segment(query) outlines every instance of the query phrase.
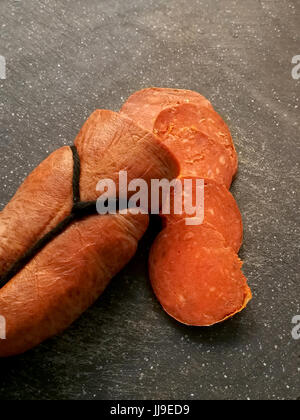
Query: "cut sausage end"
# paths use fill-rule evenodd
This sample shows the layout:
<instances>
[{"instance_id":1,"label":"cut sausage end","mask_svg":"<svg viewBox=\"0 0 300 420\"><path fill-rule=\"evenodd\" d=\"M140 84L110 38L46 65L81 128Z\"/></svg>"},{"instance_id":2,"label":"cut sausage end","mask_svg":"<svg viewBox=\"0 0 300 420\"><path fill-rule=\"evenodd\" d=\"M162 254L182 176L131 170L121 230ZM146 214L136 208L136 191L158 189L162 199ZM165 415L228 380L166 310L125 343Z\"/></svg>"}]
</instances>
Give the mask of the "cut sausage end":
<instances>
[{"instance_id":1,"label":"cut sausage end","mask_svg":"<svg viewBox=\"0 0 300 420\"><path fill-rule=\"evenodd\" d=\"M179 155L178 158L182 166L182 176L203 176L203 169L205 178L211 178L223 183L229 188L238 170L238 158L229 129L220 116L212 109L198 105L192 104L183 104L164 109L158 116L154 125L154 133L165 142L168 147L175 153L177 151ZM203 157L210 157L206 150L204 153L205 143L212 145L208 149L214 158L206 161Z\"/></svg>"},{"instance_id":2,"label":"cut sausage end","mask_svg":"<svg viewBox=\"0 0 300 420\"><path fill-rule=\"evenodd\" d=\"M225 187L210 179L204 179L204 223L210 223L217 231L223 235L227 245L231 247L236 253L238 253L242 244L243 238L243 226L241 214L237 204L233 196ZM192 215L188 216L184 213L179 215L175 213L174 196L171 196L170 215L162 215L163 222L163 226L166 227L188 217L195 217L196 213ZM181 179L183 183L187 180L192 181L192 198L185 190L185 197L190 200L190 202L195 208L199 198L197 195L196 183L198 178L192 177L186 177Z\"/></svg>"},{"instance_id":3,"label":"cut sausage end","mask_svg":"<svg viewBox=\"0 0 300 420\"><path fill-rule=\"evenodd\" d=\"M222 322L243 310L251 299L251 293L246 279L241 270L242 262L231 248L227 247L223 236L207 223L200 226L186 226L184 221L181 221L168 227L162 231L152 248L149 262L150 278L156 296L167 313L181 323L192 326L210 326Z\"/></svg>"},{"instance_id":4,"label":"cut sausage end","mask_svg":"<svg viewBox=\"0 0 300 420\"><path fill-rule=\"evenodd\" d=\"M136 123L152 132L153 130L155 121L160 112L164 110L165 108L177 105L193 103L213 110L211 103L205 97L198 93L193 91L180 89L160 88L152 87L137 92L130 96L121 109L121 114L126 115L136 122Z\"/></svg>"}]
</instances>

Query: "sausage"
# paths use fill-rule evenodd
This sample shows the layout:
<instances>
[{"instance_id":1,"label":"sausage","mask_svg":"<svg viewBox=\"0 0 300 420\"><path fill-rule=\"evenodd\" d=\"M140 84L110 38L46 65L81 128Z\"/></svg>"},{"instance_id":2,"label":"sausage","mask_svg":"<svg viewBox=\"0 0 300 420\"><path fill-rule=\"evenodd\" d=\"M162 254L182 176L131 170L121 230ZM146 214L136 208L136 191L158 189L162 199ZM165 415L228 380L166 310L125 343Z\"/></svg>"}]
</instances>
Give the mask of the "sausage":
<instances>
[{"instance_id":1,"label":"sausage","mask_svg":"<svg viewBox=\"0 0 300 420\"><path fill-rule=\"evenodd\" d=\"M89 306L99 297L111 278L124 267L134 254L139 240L148 227L148 215L117 214L104 216L92 216L74 222L48 244L0 290L0 315L6 319L6 340L0 340L0 358L22 353L50 337L64 330ZM137 126L129 119L112 112L99 110L94 113L84 125L75 142L81 162L80 185L80 197L82 201L97 199L96 185L100 179L109 178L117 182L119 170L127 170L129 180L135 178L142 178L149 184L152 178L166 178L171 179L178 174L178 165L175 159L154 135ZM72 203L73 156L69 148L63 148L53 154L36 169L23 184L13 199L0 215L0 229L1 273L5 272L8 266L4 261L14 262L57 223L59 223L70 210ZM45 185L49 187L50 198L45 190ZM48 209L49 197L52 203Z\"/></svg>"},{"instance_id":2,"label":"sausage","mask_svg":"<svg viewBox=\"0 0 300 420\"><path fill-rule=\"evenodd\" d=\"M146 230L148 223L148 215L119 215L92 216L82 221L75 223L55 239L46 247L19 273L0 292L0 314L6 318L6 340L0 340L0 357L6 357L22 353L32 348L48 338L60 333L79 317L87 308L95 302L104 290L112 277L116 275L133 256L136 251L138 241Z\"/></svg>"},{"instance_id":3,"label":"sausage","mask_svg":"<svg viewBox=\"0 0 300 420\"><path fill-rule=\"evenodd\" d=\"M188 90L163 88L149 88L142 90L135 93L128 99L121 109L121 114L128 116L139 125L152 132L153 130L155 121L158 116L164 109L175 105L187 103L193 103L213 110L211 103L203 96L196 92Z\"/></svg>"},{"instance_id":4,"label":"sausage","mask_svg":"<svg viewBox=\"0 0 300 420\"><path fill-rule=\"evenodd\" d=\"M26 250L32 247L34 243L54 227L70 213L72 206L72 182L73 162L71 149L67 146L54 152L31 173L20 187L15 195L0 214L0 277L4 274L16 260L22 256Z\"/></svg>"},{"instance_id":5,"label":"sausage","mask_svg":"<svg viewBox=\"0 0 300 420\"><path fill-rule=\"evenodd\" d=\"M237 205L228 190L238 169L238 158L228 126L205 98L195 92L185 91L173 91L166 89L152 88L138 92L131 96L122 108L121 113L131 117L138 124L155 133L178 159L180 166L180 177L182 181L187 178L205 179L205 196L204 223L199 226L186 226L184 219L186 215L166 215L162 215L165 228L154 243L149 257L149 273L153 288L164 309L173 317L183 323L190 325L208 326L223 321L245 308L252 296L245 277L241 271L242 264L236 253L240 248L243 236L243 228L241 216Z\"/></svg>"},{"instance_id":6,"label":"sausage","mask_svg":"<svg viewBox=\"0 0 300 420\"><path fill-rule=\"evenodd\" d=\"M148 215L116 215L114 216L93 216L82 221L74 224L54 240L11 281L0 291L0 302L1 314L6 318L7 339L0 342L0 355L4 357L21 353L35 346L46 339L61 332L66 328L101 295L109 281L129 260L135 253L138 241L147 227Z\"/></svg>"},{"instance_id":7,"label":"sausage","mask_svg":"<svg viewBox=\"0 0 300 420\"><path fill-rule=\"evenodd\" d=\"M160 234L152 247L149 262L149 275L154 292L166 312L175 319L184 324L194 326L210 326L223 321L235 315L246 307L252 296L245 277L241 271L242 263L231 247L226 247L226 242L221 234L209 224L203 224L199 226L186 226L185 221L182 220L175 224L168 225Z\"/></svg>"},{"instance_id":8,"label":"sausage","mask_svg":"<svg viewBox=\"0 0 300 420\"><path fill-rule=\"evenodd\" d=\"M191 130L203 133L220 145L225 147L230 158L233 177L236 175L238 168L238 159L230 131L227 125L216 111L209 107L189 103L188 103L164 109L158 116L155 122L153 131L160 137L165 138L171 134L176 137L182 138L182 130L188 128Z\"/></svg>"},{"instance_id":9,"label":"sausage","mask_svg":"<svg viewBox=\"0 0 300 420\"><path fill-rule=\"evenodd\" d=\"M236 253L238 253L242 244L243 238L243 226L241 214L236 202L232 195L224 186L219 184L212 180L206 179L204 181L204 223L207 223L213 226L217 231L223 235L227 245L231 247ZM181 220L190 217L196 217L196 213L188 215L184 213L180 215L174 213L174 195L172 195L170 207L171 211L170 215L162 215L164 227L176 223ZM187 180L191 180L193 186L191 202L194 207L196 203L196 182L197 178L189 178L187 177L182 180L183 184ZM189 195L186 191L185 195Z\"/></svg>"},{"instance_id":10,"label":"sausage","mask_svg":"<svg viewBox=\"0 0 300 420\"><path fill-rule=\"evenodd\" d=\"M181 130L171 131L163 134L159 131L159 137L167 148L174 153L179 162L180 168L180 177L187 177L192 176L202 178L212 179L219 183L224 185L229 189L233 180L234 172L231 163L230 155L225 147L201 132L190 128L182 128Z\"/></svg>"},{"instance_id":11,"label":"sausage","mask_svg":"<svg viewBox=\"0 0 300 420\"><path fill-rule=\"evenodd\" d=\"M163 178L172 179L178 175L179 171L178 162L173 153L167 149L155 135L140 127L128 117L119 114L111 111L98 110L94 112L84 125L75 141L78 152L81 159L82 173L80 180L81 188L81 200L85 201L94 200L100 195L96 190L96 186L99 180L107 178L114 180L118 190L119 184L119 171L128 171L128 181L133 179L142 178L149 184L152 179L161 179Z\"/></svg>"},{"instance_id":12,"label":"sausage","mask_svg":"<svg viewBox=\"0 0 300 420\"><path fill-rule=\"evenodd\" d=\"M118 172L124 170L128 171L128 181L135 178L143 178L149 183L152 178L172 178L178 174L178 165L175 159L154 135L139 127L129 119L111 111L96 110L85 123L77 137L75 142L81 162L80 193L82 201L92 201L97 199L100 193L95 190L99 180L109 178L115 181L118 189ZM73 160L72 153L69 147L65 147L55 152L37 167L28 177L12 199L0 214L0 275L6 272L13 263L19 258L43 236L59 223L70 213L72 206L72 190Z\"/></svg>"}]
</instances>

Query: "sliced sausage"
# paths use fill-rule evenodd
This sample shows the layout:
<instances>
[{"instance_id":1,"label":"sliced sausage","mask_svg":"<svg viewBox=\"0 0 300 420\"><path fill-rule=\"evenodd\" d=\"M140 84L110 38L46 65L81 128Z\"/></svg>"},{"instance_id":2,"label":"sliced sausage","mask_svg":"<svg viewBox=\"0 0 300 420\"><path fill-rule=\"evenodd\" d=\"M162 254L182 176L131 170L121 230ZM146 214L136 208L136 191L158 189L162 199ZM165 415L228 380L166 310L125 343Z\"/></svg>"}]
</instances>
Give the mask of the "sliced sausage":
<instances>
[{"instance_id":1,"label":"sliced sausage","mask_svg":"<svg viewBox=\"0 0 300 420\"><path fill-rule=\"evenodd\" d=\"M231 247L226 247L226 243L222 235L215 230L211 225L205 224L198 226L187 226L183 220L169 226L160 233L152 248L149 263L149 269L150 279L156 296L167 313L174 318L184 324L195 326L210 326L228 319L245 308L252 296L245 277L241 271L242 263Z\"/></svg>"},{"instance_id":2,"label":"sliced sausage","mask_svg":"<svg viewBox=\"0 0 300 420\"><path fill-rule=\"evenodd\" d=\"M126 102L121 109L120 113L126 115L136 122L136 123L152 132L153 130L155 121L161 111L171 106L186 103L194 103L213 110L211 103L203 96L196 92L188 90L161 88L148 88L134 93Z\"/></svg>"},{"instance_id":3,"label":"sliced sausage","mask_svg":"<svg viewBox=\"0 0 300 420\"><path fill-rule=\"evenodd\" d=\"M183 128L188 128L203 133L213 140L217 143L225 147L231 160L231 165L233 176L236 175L238 167L238 159L230 131L228 127L218 113L209 107L196 105L191 103L174 106L163 110L158 116L154 125L154 133L163 138L170 134L174 136L180 137Z\"/></svg>"},{"instance_id":4,"label":"sliced sausage","mask_svg":"<svg viewBox=\"0 0 300 420\"><path fill-rule=\"evenodd\" d=\"M204 179L204 223L208 223L214 227L217 231L223 235L227 245L231 247L236 253L238 253L242 244L243 238L243 226L241 214L237 204L231 193L223 186L212 180ZM196 217L197 213L188 215L185 213L181 214L175 214L174 201L174 195L171 195L170 215L162 215L165 227L170 224L174 224L183 219L191 217ZM196 186L197 178L184 178L182 181L184 187L184 180L190 180L192 184L192 196L189 195L189 190L186 189L185 194L186 199L190 200L191 206L196 206ZM184 199L178 208L182 207L184 211Z\"/></svg>"},{"instance_id":5,"label":"sliced sausage","mask_svg":"<svg viewBox=\"0 0 300 420\"><path fill-rule=\"evenodd\" d=\"M191 128L182 128L179 130L163 133L159 132L159 136L164 144L175 156L178 159L180 167L180 177L187 177L191 176L201 178L212 179L219 183L224 185L229 189L233 179L234 172L231 163L230 155L225 147L203 133Z\"/></svg>"}]
</instances>

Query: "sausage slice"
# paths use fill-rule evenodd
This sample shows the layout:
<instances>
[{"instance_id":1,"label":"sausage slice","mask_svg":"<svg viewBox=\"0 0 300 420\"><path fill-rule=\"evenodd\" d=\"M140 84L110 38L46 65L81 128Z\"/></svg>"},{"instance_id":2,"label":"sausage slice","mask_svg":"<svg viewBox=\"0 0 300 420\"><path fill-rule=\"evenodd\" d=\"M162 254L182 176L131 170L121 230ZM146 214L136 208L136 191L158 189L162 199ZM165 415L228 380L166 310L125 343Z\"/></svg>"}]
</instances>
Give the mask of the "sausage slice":
<instances>
[{"instance_id":1,"label":"sausage slice","mask_svg":"<svg viewBox=\"0 0 300 420\"><path fill-rule=\"evenodd\" d=\"M225 147L230 158L232 173L235 177L238 167L238 158L229 128L218 113L209 107L196 105L191 103L188 103L164 109L158 116L154 125L154 133L160 137L165 138L170 134L174 136L181 137L182 130L187 128L194 131L201 132L220 145Z\"/></svg>"},{"instance_id":2,"label":"sausage slice","mask_svg":"<svg viewBox=\"0 0 300 420\"><path fill-rule=\"evenodd\" d=\"M174 318L184 324L194 326L210 326L228 319L245 308L252 296L245 277L241 271L242 263L231 247L227 247L223 236L214 229L211 225L205 224L198 226L186 226L183 220L169 226L160 233L152 248L149 263L149 275L156 296L167 313Z\"/></svg>"},{"instance_id":3,"label":"sausage slice","mask_svg":"<svg viewBox=\"0 0 300 420\"><path fill-rule=\"evenodd\" d=\"M227 245L231 247L236 253L238 253L242 244L243 238L243 226L241 213L235 200L231 193L223 186L212 180L206 179L204 181L204 223L208 223L214 227L217 231L223 235ZM164 226L176 223L181 220L190 217L196 217L197 214L188 215L184 213L180 215L175 213L174 204L174 195L171 195L170 215L162 215ZM187 192L184 194L189 196L186 198L190 200L191 205L196 206L196 184L197 178L191 178L187 177L181 180L184 183L186 179L191 181L193 187L191 198ZM182 208L184 208L183 203L182 204Z\"/></svg>"},{"instance_id":4,"label":"sausage slice","mask_svg":"<svg viewBox=\"0 0 300 420\"><path fill-rule=\"evenodd\" d=\"M180 177L194 177L212 179L219 183L225 185L228 190L233 180L234 172L230 155L225 147L203 133L192 128L184 128L178 129L163 132L159 131L158 134L164 145L174 154L178 161L180 166Z\"/></svg>"},{"instance_id":5,"label":"sausage slice","mask_svg":"<svg viewBox=\"0 0 300 420\"><path fill-rule=\"evenodd\" d=\"M135 93L128 99L121 109L121 114L128 116L138 124L152 132L153 130L155 121L159 114L166 108L176 105L187 103L193 103L213 110L213 108L210 102L203 96L196 92L188 90L163 88L148 88L143 90L142 90Z\"/></svg>"}]
</instances>

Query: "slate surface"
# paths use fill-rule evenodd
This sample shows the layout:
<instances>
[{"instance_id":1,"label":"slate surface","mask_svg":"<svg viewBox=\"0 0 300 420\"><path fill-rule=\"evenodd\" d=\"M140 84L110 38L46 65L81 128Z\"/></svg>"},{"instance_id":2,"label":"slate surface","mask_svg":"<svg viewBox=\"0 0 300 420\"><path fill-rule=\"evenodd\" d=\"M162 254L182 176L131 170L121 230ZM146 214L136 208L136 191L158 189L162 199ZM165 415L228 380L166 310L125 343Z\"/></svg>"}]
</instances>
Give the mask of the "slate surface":
<instances>
[{"instance_id":1,"label":"slate surface","mask_svg":"<svg viewBox=\"0 0 300 420\"><path fill-rule=\"evenodd\" d=\"M241 255L245 262L244 271L254 292L254 300L246 311L229 322L210 329L188 328L177 323L164 314L153 295L147 279L147 254L157 229L156 223L152 225L134 260L113 282L98 302L65 333L21 357L0 361L0 399L118 399L295 399L299 397L299 342L292 339L292 318L299 313L299 81L292 79L292 57L300 53L300 5L298 0L221 0L155 0L58 0L24 1L0 0L0 54L7 60L7 79L0 81L0 203L1 209L14 193L22 180L48 153L65 144L70 144L86 118L96 108L119 109L123 101L135 90L153 85L194 89L207 96L230 125L240 156L240 173L232 189L244 216L245 240Z\"/></svg>"}]
</instances>

